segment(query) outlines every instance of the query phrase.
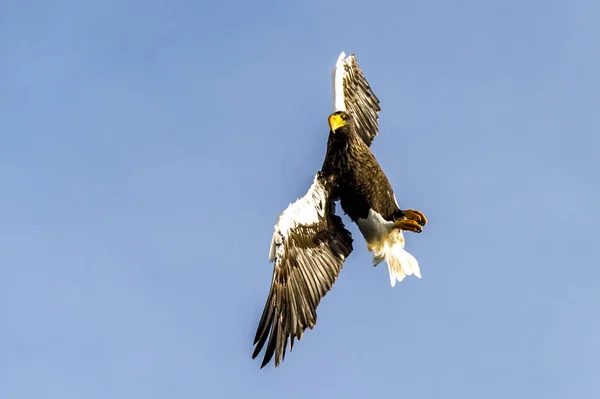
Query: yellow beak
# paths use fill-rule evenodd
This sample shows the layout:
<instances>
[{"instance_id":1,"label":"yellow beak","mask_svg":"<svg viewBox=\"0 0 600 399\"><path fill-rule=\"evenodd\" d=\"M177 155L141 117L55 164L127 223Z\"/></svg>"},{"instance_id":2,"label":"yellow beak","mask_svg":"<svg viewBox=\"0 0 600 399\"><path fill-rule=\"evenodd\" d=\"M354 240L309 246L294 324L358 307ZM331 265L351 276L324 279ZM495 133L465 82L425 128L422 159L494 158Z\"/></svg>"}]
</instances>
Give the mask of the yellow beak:
<instances>
[{"instance_id":1,"label":"yellow beak","mask_svg":"<svg viewBox=\"0 0 600 399\"><path fill-rule=\"evenodd\" d=\"M335 132L337 129L345 125L346 121L342 118L340 114L334 114L330 115L328 120L331 131Z\"/></svg>"}]
</instances>

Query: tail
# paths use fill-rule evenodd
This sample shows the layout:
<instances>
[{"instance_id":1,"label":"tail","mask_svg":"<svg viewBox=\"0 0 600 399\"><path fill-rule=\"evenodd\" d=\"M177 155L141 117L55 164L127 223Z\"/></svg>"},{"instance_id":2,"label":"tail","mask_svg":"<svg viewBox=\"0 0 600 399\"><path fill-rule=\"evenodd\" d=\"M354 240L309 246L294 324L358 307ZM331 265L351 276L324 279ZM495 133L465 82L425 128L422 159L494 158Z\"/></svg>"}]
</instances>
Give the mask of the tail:
<instances>
[{"instance_id":1,"label":"tail","mask_svg":"<svg viewBox=\"0 0 600 399\"><path fill-rule=\"evenodd\" d=\"M388 265L391 286L395 287L396 281L400 282L408 275L414 275L421 279L420 267L416 258L404 249L405 243L404 237L401 230L394 230L387 235L383 241L368 248L374 253L373 266L377 266L380 263L385 260Z\"/></svg>"}]
</instances>

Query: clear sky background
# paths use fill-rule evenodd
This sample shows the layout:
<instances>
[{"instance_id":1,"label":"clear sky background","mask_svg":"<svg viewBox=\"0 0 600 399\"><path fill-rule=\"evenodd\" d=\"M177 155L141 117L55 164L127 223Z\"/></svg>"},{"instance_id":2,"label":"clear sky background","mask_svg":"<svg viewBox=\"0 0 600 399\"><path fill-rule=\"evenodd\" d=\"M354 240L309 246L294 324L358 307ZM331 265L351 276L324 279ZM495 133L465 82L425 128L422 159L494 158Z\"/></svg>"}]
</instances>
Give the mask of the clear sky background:
<instances>
[{"instance_id":1,"label":"clear sky background","mask_svg":"<svg viewBox=\"0 0 600 399\"><path fill-rule=\"evenodd\" d=\"M590 0L439 1L156 1L7 1L0 3L0 395L4 399L238 398L581 398L600 398L600 303L598 245L600 190L600 99L599 2ZM430 221L422 235L407 234L407 247L420 261L423 279L409 278L391 289L386 267L371 268L371 256L354 225L355 248L334 287L319 306L319 320L277 370L250 358L255 329L268 293L272 270L267 258L273 223L289 202L304 194L323 159L331 109L330 70L340 52L354 53L382 104L381 131L372 148L392 183L401 206L423 210Z\"/></svg>"}]
</instances>

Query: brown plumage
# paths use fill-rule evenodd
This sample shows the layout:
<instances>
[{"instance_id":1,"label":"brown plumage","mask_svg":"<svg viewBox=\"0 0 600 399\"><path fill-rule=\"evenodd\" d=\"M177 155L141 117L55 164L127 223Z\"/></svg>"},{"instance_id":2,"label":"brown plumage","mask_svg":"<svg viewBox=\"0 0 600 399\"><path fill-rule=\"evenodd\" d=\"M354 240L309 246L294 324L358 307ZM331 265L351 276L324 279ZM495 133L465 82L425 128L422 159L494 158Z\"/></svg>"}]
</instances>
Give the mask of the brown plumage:
<instances>
[{"instance_id":1,"label":"brown plumage","mask_svg":"<svg viewBox=\"0 0 600 399\"><path fill-rule=\"evenodd\" d=\"M369 148L356 131L354 118L345 112L339 111L331 115L330 118L339 118L343 124L334 130L330 130L325 159L322 166L322 173L335 180L335 197L340 200L342 209L355 223L359 218L366 219L371 208L386 220L392 221L404 216L402 212L396 203L392 186Z\"/></svg>"},{"instance_id":2,"label":"brown plumage","mask_svg":"<svg viewBox=\"0 0 600 399\"><path fill-rule=\"evenodd\" d=\"M335 212L335 201L339 200L344 211L359 227L369 249L374 255L374 265L384 260L388 263L392 287L406 276L413 274L420 277L418 261L404 249L403 229L420 232L427 219L419 211L400 210L390 183L369 148L378 132L379 101L371 89L353 55L346 57L342 52L334 70L334 107L348 111L335 111L329 118L330 128L326 154L321 170L315 177L313 184L304 196L288 206L280 216L275 226L270 249L270 260L274 265L270 289L256 332L252 357L256 358L265 347L265 352L261 367L265 367L273 358L276 367L283 361L289 343L292 350L295 338L300 340L307 328L312 329L317 321L317 308L321 300L333 286L345 260L353 250L351 235Z\"/></svg>"}]
</instances>

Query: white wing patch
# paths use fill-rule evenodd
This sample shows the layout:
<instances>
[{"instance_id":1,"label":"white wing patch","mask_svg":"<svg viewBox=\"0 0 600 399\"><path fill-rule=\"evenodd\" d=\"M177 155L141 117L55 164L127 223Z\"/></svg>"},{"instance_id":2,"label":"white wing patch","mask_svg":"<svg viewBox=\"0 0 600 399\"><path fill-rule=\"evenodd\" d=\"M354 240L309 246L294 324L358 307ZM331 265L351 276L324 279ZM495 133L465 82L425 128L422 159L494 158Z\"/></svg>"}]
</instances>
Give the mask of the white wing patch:
<instances>
[{"instance_id":1,"label":"white wing patch","mask_svg":"<svg viewBox=\"0 0 600 399\"><path fill-rule=\"evenodd\" d=\"M309 225L318 223L320 219L325 216L325 209L327 198L327 193L324 187L320 182L316 176L313 183L305 195L289 205L282 213L279 217L278 221L274 227L274 232L270 246L269 259L272 263L276 258L276 248L279 247L283 252L283 247L280 245L289 235L292 230L300 225Z\"/></svg>"},{"instance_id":2,"label":"white wing patch","mask_svg":"<svg viewBox=\"0 0 600 399\"><path fill-rule=\"evenodd\" d=\"M344 67L345 60L346 56L346 52L341 52L333 69L333 75L332 79L333 85L333 112L340 111L346 111L344 95L343 81L345 72Z\"/></svg>"}]
</instances>

